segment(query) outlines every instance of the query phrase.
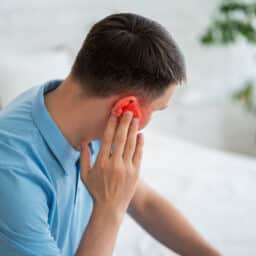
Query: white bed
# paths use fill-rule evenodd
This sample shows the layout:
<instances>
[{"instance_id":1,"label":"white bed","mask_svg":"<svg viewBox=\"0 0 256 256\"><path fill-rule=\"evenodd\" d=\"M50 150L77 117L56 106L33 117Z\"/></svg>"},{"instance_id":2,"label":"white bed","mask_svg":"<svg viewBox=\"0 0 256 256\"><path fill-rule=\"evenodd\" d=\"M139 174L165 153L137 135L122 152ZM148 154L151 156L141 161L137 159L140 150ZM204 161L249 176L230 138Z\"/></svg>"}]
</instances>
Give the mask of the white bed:
<instances>
[{"instance_id":1,"label":"white bed","mask_svg":"<svg viewBox=\"0 0 256 256\"><path fill-rule=\"evenodd\" d=\"M256 212L256 159L211 149L186 142L174 137L160 135L159 132L153 129L144 129L145 141L145 146L142 167L142 176L156 189L167 198L187 216L192 223L199 231L207 239L221 251L223 255L229 256L251 256L256 255L256 224L255 220ZM155 256L176 255L171 253L155 241L137 226L134 221L127 216L121 228L116 249L116 255L139 255Z\"/></svg>"}]
</instances>

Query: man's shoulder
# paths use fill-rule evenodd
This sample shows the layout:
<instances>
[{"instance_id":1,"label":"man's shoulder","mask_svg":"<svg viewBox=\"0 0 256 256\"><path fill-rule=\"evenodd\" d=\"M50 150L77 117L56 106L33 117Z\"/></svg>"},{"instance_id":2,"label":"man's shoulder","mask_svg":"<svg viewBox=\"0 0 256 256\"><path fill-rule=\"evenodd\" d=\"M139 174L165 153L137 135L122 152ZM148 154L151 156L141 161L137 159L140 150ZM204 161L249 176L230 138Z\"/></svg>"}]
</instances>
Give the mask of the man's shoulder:
<instances>
[{"instance_id":1,"label":"man's shoulder","mask_svg":"<svg viewBox=\"0 0 256 256\"><path fill-rule=\"evenodd\" d=\"M22 126L27 124L31 124L31 122L24 122L26 121L30 121L31 119L31 111L33 102L37 94L37 93L41 86L34 86L19 95L15 98L7 105L0 111L0 130L3 129L8 129L8 130L17 128L17 126Z\"/></svg>"},{"instance_id":2,"label":"man's shoulder","mask_svg":"<svg viewBox=\"0 0 256 256\"><path fill-rule=\"evenodd\" d=\"M8 164L17 163L26 163L30 158L29 156L32 151L33 147L38 143L38 136L35 136L38 132L32 118L31 111L33 101L40 87L41 86L34 86L18 96L11 102L2 110L0 112L0 156L1 154L0 162L0 166L8 161Z\"/></svg>"}]
</instances>

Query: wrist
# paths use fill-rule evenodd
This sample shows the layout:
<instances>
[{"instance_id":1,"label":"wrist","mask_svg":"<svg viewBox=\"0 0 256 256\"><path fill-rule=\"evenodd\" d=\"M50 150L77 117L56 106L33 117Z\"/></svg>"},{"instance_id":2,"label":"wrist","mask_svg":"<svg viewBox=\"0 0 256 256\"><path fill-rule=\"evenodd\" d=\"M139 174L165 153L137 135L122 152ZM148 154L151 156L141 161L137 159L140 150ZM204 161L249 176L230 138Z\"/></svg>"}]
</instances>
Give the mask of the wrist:
<instances>
[{"instance_id":1,"label":"wrist","mask_svg":"<svg viewBox=\"0 0 256 256\"><path fill-rule=\"evenodd\" d=\"M120 225L123 219L125 212L118 209L117 208L110 205L104 204L99 204L95 203L94 206L93 213L94 215L102 218L115 225Z\"/></svg>"}]
</instances>

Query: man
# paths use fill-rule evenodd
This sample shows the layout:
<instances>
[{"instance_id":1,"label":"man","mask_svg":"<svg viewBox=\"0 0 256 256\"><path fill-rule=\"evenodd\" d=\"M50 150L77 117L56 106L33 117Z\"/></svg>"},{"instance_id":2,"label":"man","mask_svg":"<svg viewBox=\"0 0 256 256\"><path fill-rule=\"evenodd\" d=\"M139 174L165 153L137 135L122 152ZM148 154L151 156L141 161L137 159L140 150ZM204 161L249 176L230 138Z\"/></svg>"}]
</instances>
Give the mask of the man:
<instances>
[{"instance_id":1,"label":"man","mask_svg":"<svg viewBox=\"0 0 256 256\"><path fill-rule=\"evenodd\" d=\"M139 172L143 151L143 135L139 131L147 125L153 112L166 108L176 86L186 79L183 57L175 42L164 28L156 22L135 14L123 13L108 16L94 25L87 36L78 54L71 71L65 80L53 80L28 90L18 97L0 113L0 205L0 255L49 255L108 256L112 255L119 228L126 211L149 233L169 248L182 255L215 256L220 254L207 243L191 226L186 220L170 203L141 180ZM141 115L132 117L133 110ZM132 111L125 111L129 106Z\"/></svg>"}]
</instances>

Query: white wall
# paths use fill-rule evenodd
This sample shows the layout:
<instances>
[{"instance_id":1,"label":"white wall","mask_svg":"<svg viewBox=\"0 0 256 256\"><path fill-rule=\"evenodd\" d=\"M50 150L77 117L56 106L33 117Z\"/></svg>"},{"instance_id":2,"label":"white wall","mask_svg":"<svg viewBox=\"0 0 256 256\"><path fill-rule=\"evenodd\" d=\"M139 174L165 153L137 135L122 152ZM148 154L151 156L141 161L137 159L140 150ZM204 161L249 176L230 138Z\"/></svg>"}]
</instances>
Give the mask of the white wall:
<instances>
[{"instance_id":1,"label":"white wall","mask_svg":"<svg viewBox=\"0 0 256 256\"><path fill-rule=\"evenodd\" d=\"M198 38L207 26L213 14L218 1L216 0L207 1L203 0L188 0L171 1L167 0L149 1L143 0L137 1L119 0L99 0L55 1L39 0L35 1L29 0L1 0L0 5L0 42L1 56L5 55L9 56L9 52L33 52L34 54L46 50L65 50L70 55L74 56L91 25L99 19L108 14L121 11L138 13L152 18L163 24L171 33L184 51L187 63L188 77L189 78L187 88L181 89L178 94L180 96L188 93L193 96L206 98L212 100L219 100L228 95L233 88L239 87L241 81L248 77L255 76L253 58L253 51L242 43L236 47L221 49L216 48L206 49L199 44Z\"/></svg>"},{"instance_id":2,"label":"white wall","mask_svg":"<svg viewBox=\"0 0 256 256\"><path fill-rule=\"evenodd\" d=\"M66 1L39 0L35 1L29 0L0 0L0 7L0 101L5 105L16 95L27 88L53 78L62 78L67 74L75 56L90 27L97 21L110 13L121 12L134 12L155 19L166 27L177 41L184 53L187 65L188 77L188 83L176 91L173 99L174 103L179 103L177 108L166 112L166 116L170 116L169 126L165 125L164 129L183 138L210 146L238 152L255 154L255 132L254 121L251 117L240 126L232 125L223 119L232 120L232 124L241 122L241 113L234 114L223 110L223 102L229 101L231 93L235 88L239 88L244 79L256 76L254 50L242 42L235 46L224 48L217 47L205 48L199 42L199 38L208 25L218 3L217 0L206 1L202 0L186 0L172 1L168 0L149 1L143 0L137 1L119 0L86 0ZM209 129L205 129L205 124L209 123L209 117L213 125L208 125ZM181 124L177 120L182 118L187 121ZM201 135L201 130L205 130L205 136ZM209 103L217 108L208 107ZM197 132L191 132L197 127Z\"/></svg>"}]
</instances>

